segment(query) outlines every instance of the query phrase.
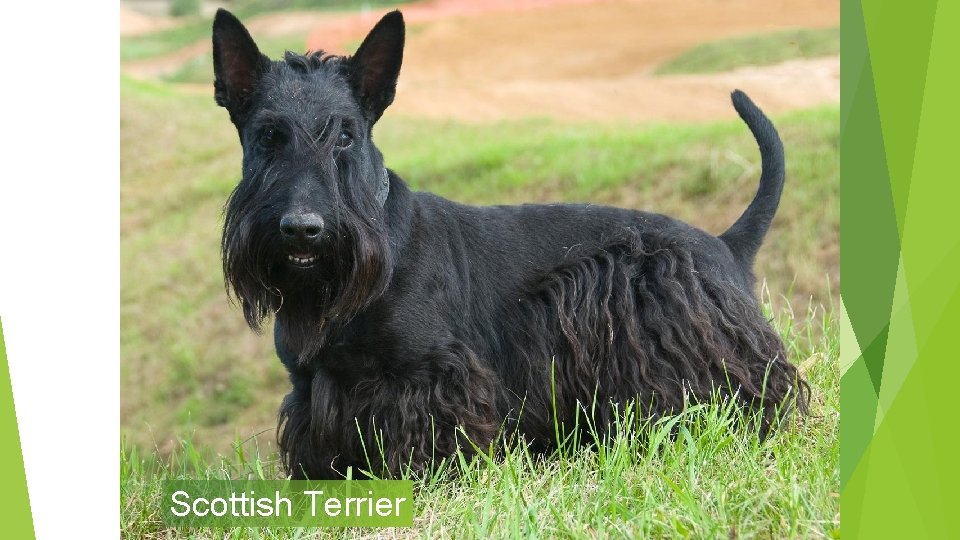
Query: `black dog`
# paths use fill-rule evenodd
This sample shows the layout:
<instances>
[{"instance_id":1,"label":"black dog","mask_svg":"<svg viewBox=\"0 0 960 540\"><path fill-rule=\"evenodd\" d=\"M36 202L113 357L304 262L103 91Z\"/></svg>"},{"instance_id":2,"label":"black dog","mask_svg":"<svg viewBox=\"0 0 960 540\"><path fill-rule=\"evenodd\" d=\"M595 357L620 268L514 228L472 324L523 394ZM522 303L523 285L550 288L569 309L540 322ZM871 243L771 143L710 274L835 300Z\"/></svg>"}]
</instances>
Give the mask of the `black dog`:
<instances>
[{"instance_id":1,"label":"black dog","mask_svg":"<svg viewBox=\"0 0 960 540\"><path fill-rule=\"evenodd\" d=\"M222 248L224 273L249 325L257 330L268 315L275 314L275 345L293 385L280 410L279 444L288 471L296 478L340 478L349 468L394 475L408 465L417 471L459 449L488 448L502 433L518 434L534 448L549 449L556 442L555 423L571 427L580 413L605 434L624 405L636 399L649 419L680 411L688 399L708 399L714 391L758 412L764 433L795 405L804 410L810 391L787 360L781 340L762 315L753 291L752 262L778 206L784 178L783 150L773 125L742 92L733 93L733 104L760 144L763 165L758 194L737 222L718 238L664 215L591 205L466 206L426 193L413 192L385 163L371 139L371 128L394 98L404 42L404 23L399 11L383 16L352 57L287 53L281 62L265 58L238 19L221 9L212 28L216 102L227 109L243 146L243 177L227 203Z\"/></svg>"}]
</instances>

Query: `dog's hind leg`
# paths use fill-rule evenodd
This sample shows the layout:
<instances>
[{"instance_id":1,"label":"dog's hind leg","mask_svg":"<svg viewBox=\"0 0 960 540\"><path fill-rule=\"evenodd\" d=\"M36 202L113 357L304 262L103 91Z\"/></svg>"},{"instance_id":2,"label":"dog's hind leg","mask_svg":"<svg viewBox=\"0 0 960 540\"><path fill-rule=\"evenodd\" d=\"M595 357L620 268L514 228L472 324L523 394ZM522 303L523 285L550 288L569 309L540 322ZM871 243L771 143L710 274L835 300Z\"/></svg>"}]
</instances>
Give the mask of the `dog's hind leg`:
<instances>
[{"instance_id":1,"label":"dog's hind leg","mask_svg":"<svg viewBox=\"0 0 960 540\"><path fill-rule=\"evenodd\" d=\"M765 318L752 295L729 282L697 251L699 239L673 232L627 230L623 236L575 255L542 278L516 315L528 324L522 335L513 336L514 348L531 371L528 403L539 404L539 409L553 408L559 421L571 426L579 409L590 408L598 433L603 435L624 403L635 399L647 417L654 418L679 412L689 400L709 400L715 391L761 413L761 430L764 434L795 401L804 408L809 390L788 361L781 339ZM553 417L550 410L532 412L523 431L548 431ZM555 395L543 394L546 388Z\"/></svg>"}]
</instances>

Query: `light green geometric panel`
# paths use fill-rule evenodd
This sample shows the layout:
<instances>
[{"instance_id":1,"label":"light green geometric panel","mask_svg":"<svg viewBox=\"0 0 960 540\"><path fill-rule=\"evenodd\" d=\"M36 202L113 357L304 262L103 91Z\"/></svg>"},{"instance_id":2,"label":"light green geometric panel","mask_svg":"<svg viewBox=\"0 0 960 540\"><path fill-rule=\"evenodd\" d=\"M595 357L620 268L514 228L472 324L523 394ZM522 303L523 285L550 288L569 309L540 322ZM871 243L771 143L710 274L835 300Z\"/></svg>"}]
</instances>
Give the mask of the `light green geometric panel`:
<instances>
[{"instance_id":1,"label":"light green geometric panel","mask_svg":"<svg viewBox=\"0 0 960 540\"><path fill-rule=\"evenodd\" d=\"M916 360L904 376L897 392L887 401L885 418L879 424L850 485L860 486L861 511L856 538L954 538L957 527L954 517L960 482L960 468L957 464L957 449L960 445L960 436L955 429L956 395L955 381L960 379L960 364L956 360L957 323L960 319L960 289L954 288L954 293L945 295L942 319L929 329L929 338L915 348ZM869 468L863 463L869 455Z\"/></svg>"},{"instance_id":2,"label":"light green geometric panel","mask_svg":"<svg viewBox=\"0 0 960 540\"><path fill-rule=\"evenodd\" d=\"M916 345L919 349L930 339L931 333L944 318L956 315L948 311L950 298L960 286L957 280L960 263L960 240L953 235L944 235L937 220L925 214L919 207L929 207L929 213L943 212L949 210L930 200L936 197L928 191L913 188L911 195L911 203L908 209L902 258L905 277L910 294L911 311ZM960 222L951 226L960 230ZM933 240L930 235L942 238ZM960 199L960 193L953 195Z\"/></svg>"},{"instance_id":3,"label":"light green geometric panel","mask_svg":"<svg viewBox=\"0 0 960 540\"><path fill-rule=\"evenodd\" d=\"M0 493L0 507L4 508L0 514L3 518L2 529L4 538L31 539L35 537L19 433L19 426L16 414L9 368L3 335L2 324L0 324L0 441L0 477L3 483Z\"/></svg>"},{"instance_id":4,"label":"light green geometric panel","mask_svg":"<svg viewBox=\"0 0 960 540\"><path fill-rule=\"evenodd\" d=\"M864 500L866 489L866 484L869 474L871 450L869 446L864 452L858 463L854 464L852 469L845 471L841 464L841 473L846 474L849 478L843 485L841 491L841 505L843 516L841 524L842 536L846 538L863 538L860 534Z\"/></svg>"},{"instance_id":5,"label":"light green geometric panel","mask_svg":"<svg viewBox=\"0 0 960 540\"><path fill-rule=\"evenodd\" d=\"M871 377L865 362L862 357L853 362L841 379L841 454L840 459L841 487L843 491L853 471L859 467L862 457L867 450L874 434L874 420L876 416L877 396L874 389Z\"/></svg>"},{"instance_id":6,"label":"light green geometric panel","mask_svg":"<svg viewBox=\"0 0 960 540\"><path fill-rule=\"evenodd\" d=\"M849 484L858 488L855 493L845 493L840 505L845 507L855 495L860 507L856 511L857 517L854 528L848 529L844 521L844 537L862 539L902 539L945 538L933 533L940 528L921 517L926 509L923 500L929 496L915 480L916 469L909 452L903 452L897 431L881 425ZM889 414L896 414L896 403Z\"/></svg>"},{"instance_id":7,"label":"light green geometric panel","mask_svg":"<svg viewBox=\"0 0 960 540\"><path fill-rule=\"evenodd\" d=\"M841 373L842 377L846 372L862 354L860 346L858 342L841 295L839 319L840 345L840 354L839 358Z\"/></svg>"},{"instance_id":8,"label":"light green geometric panel","mask_svg":"<svg viewBox=\"0 0 960 540\"><path fill-rule=\"evenodd\" d=\"M888 408L884 420L878 427L865 455L869 455L869 468L862 459L849 485L862 486L858 532L851 537L868 539L899 538L955 538L957 529L956 516L960 470L957 465L957 449L960 445L960 437L952 424L956 411L956 381L960 371L954 356L946 356L943 352L955 349L957 329L951 321L933 328L927 344L918 346L917 359ZM947 299L951 313L960 313L960 293Z\"/></svg>"},{"instance_id":9,"label":"light green geometric panel","mask_svg":"<svg viewBox=\"0 0 960 540\"><path fill-rule=\"evenodd\" d=\"M897 278L896 307L908 303L913 340L908 330L906 310L894 308L890 337L881 392L884 414L869 445L869 468L857 469L849 484L862 488L855 538L957 538L957 514L960 472L957 450L960 446L960 434L956 430L960 373L960 355L957 346L960 335L960 186L957 171L957 122L960 117L960 69L956 66L960 42L960 1L940 1L936 12L916 141L886 147L888 152L914 153L902 235L901 262ZM915 37L892 32L885 38L891 43L911 40Z\"/></svg>"},{"instance_id":10,"label":"light green geometric panel","mask_svg":"<svg viewBox=\"0 0 960 540\"><path fill-rule=\"evenodd\" d=\"M939 2L934 24L922 107L906 216L903 230L901 255L912 306L912 315L917 344L921 349L935 327L946 315L947 301L957 286L960 266L960 183L957 171L957 135L960 116L960 71L957 60L960 49L960 33L956 30L960 21L960 1ZM901 148L897 151L914 150Z\"/></svg>"},{"instance_id":11,"label":"light green geometric panel","mask_svg":"<svg viewBox=\"0 0 960 540\"><path fill-rule=\"evenodd\" d=\"M908 2L863 1L861 6L870 55L878 110L883 133L884 147L893 150L885 153L891 191L899 230L903 230L909 190L913 178L911 174L917 141L919 111L923 100L932 31L939 3L934 0L919 0Z\"/></svg>"},{"instance_id":12,"label":"light green geometric panel","mask_svg":"<svg viewBox=\"0 0 960 540\"><path fill-rule=\"evenodd\" d=\"M885 411L889 407L914 364L917 356L917 349L908 290L903 264L901 259L898 271L890 323L890 328L887 344L887 361L884 366L881 390L880 390L875 428L881 424Z\"/></svg>"},{"instance_id":13,"label":"light green geometric panel","mask_svg":"<svg viewBox=\"0 0 960 540\"><path fill-rule=\"evenodd\" d=\"M960 538L957 511L960 506L960 432L957 428L960 387L960 254L960 174L957 166L960 113L960 1L952 0L906 2L868 0L842 3L848 15L842 22L846 34L860 40L858 22L864 24L875 96L860 92L856 84L843 84L850 113L848 131L855 128L842 151L851 167L843 170L843 192L856 194L844 208L843 258L861 262L844 271L844 284L869 280L876 270L882 271L889 238L871 228L884 223L886 208L860 195L864 187L883 194L889 188L895 207L900 244L891 307L882 314L890 317L877 402L867 394L868 374L858 353L870 358L870 344L862 339L855 350L843 351L841 484L844 513L843 532L846 538ZM889 177L879 173L875 156L850 152L878 129L882 131L884 159ZM855 329L871 297L889 292L870 283L868 291L858 297L843 295ZM857 100L876 98L879 126L869 116L855 117ZM848 348L855 340L846 339L840 345ZM864 442L867 429L873 438Z\"/></svg>"},{"instance_id":14,"label":"light green geometric panel","mask_svg":"<svg viewBox=\"0 0 960 540\"><path fill-rule=\"evenodd\" d=\"M845 30L841 45L845 59L852 57L860 71L842 71L843 98L841 104L846 120L840 139L841 157L841 273L845 277L842 282L842 295L876 396L879 392L884 363L889 320L898 267L900 235L886 165L886 156L875 92L871 56L860 62L856 62L857 53L866 55L863 21L857 2L843 4L841 14ZM871 407L866 418L857 420L872 425L875 418L875 408ZM859 443L844 447L851 449L866 447Z\"/></svg>"}]
</instances>

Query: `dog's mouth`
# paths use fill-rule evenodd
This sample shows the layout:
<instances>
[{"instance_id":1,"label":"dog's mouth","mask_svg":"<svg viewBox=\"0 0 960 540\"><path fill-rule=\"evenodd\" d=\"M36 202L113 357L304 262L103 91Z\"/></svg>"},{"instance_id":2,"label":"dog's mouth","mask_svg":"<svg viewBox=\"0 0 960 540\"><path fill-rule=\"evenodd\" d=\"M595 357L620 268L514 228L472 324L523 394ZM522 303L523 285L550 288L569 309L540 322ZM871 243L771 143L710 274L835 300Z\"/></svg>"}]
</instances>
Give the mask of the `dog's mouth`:
<instances>
[{"instance_id":1,"label":"dog's mouth","mask_svg":"<svg viewBox=\"0 0 960 540\"><path fill-rule=\"evenodd\" d=\"M315 265L318 259L316 255L308 253L292 253L287 255L288 264L296 268L309 268Z\"/></svg>"}]
</instances>

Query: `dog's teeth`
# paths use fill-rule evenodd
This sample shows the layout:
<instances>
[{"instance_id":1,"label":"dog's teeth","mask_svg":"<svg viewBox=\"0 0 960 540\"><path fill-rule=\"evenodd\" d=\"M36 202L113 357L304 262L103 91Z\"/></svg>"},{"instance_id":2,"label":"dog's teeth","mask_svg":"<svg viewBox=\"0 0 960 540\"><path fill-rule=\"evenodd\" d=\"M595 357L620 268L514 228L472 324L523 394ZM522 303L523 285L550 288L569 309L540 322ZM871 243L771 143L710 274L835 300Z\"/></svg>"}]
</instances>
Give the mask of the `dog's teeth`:
<instances>
[{"instance_id":1,"label":"dog's teeth","mask_svg":"<svg viewBox=\"0 0 960 540\"><path fill-rule=\"evenodd\" d=\"M288 255L287 258L288 260L297 264L311 264L316 261L316 257L305 257L303 258L292 255Z\"/></svg>"}]
</instances>

